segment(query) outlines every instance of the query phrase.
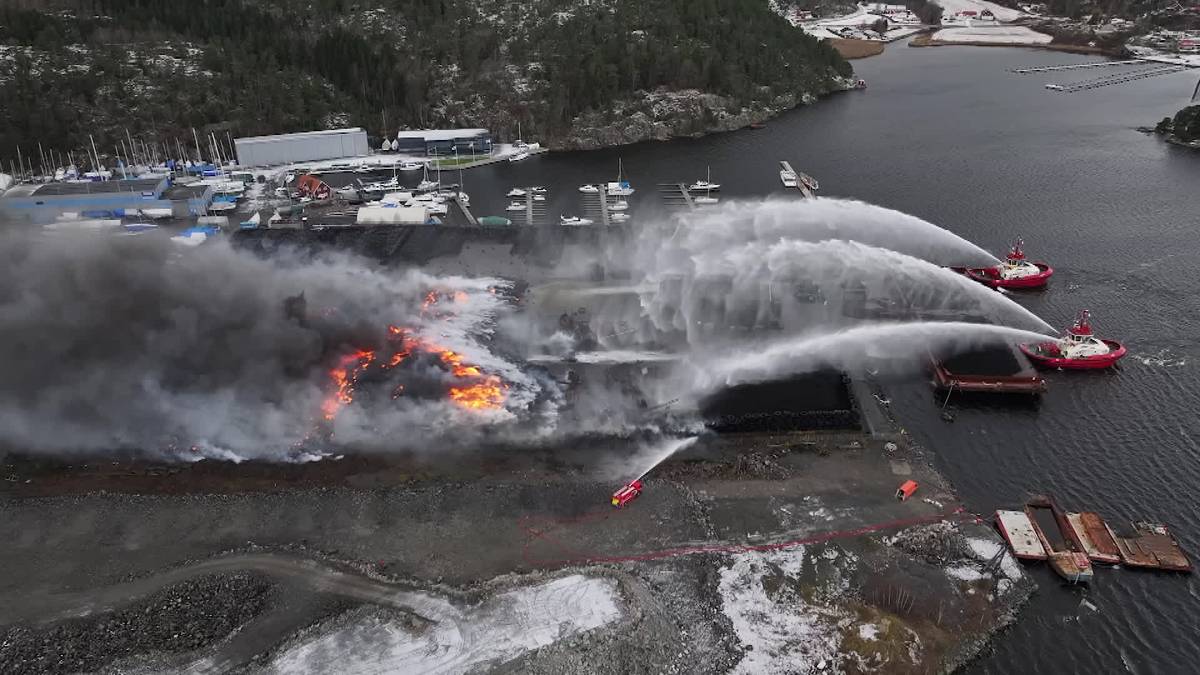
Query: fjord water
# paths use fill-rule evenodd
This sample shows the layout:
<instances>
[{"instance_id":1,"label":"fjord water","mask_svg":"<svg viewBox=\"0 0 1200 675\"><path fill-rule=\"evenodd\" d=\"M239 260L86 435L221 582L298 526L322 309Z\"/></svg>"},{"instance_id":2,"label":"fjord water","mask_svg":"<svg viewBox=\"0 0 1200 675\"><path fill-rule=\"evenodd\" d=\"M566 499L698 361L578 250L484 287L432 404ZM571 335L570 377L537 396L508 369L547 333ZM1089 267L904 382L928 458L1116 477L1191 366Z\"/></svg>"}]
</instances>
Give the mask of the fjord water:
<instances>
[{"instance_id":1,"label":"fjord water","mask_svg":"<svg viewBox=\"0 0 1200 675\"><path fill-rule=\"evenodd\" d=\"M578 211L578 184L615 179L618 156L638 191L632 203L635 215L656 205L655 183L702 179L708 165L725 198L779 194L778 159L820 179L823 194L858 199L930 220L998 254L1021 235L1031 259L1048 261L1057 270L1047 292L1015 295L1017 301L1061 329L1080 308L1090 308L1099 334L1125 341L1131 352L1116 371L1098 373L1049 373L1049 390L1037 406L950 401L955 420L945 423L927 383L893 385L888 392L901 423L932 452L970 510L983 514L1018 505L1031 493L1051 492L1068 508L1094 510L1116 524L1139 518L1166 521L1195 560L1200 556L1200 419L1200 297L1195 287L1200 280L1200 153L1177 148L1135 131L1185 106L1200 70L1072 94L1045 91L1043 84L1094 78L1088 70L1016 76L1009 68L1095 60L1087 57L1021 49L949 47L918 49L896 43L880 57L854 62L870 89L846 93L771 120L763 130L544 157L467 172L466 181L478 214L501 210L504 190L513 185L546 184L552 189L548 215ZM1195 577L1100 569L1093 589L1067 588L1044 566L1029 566L1040 588L1015 625L968 672L1194 672L1200 653L1193 626L1200 611L1200 582Z\"/></svg>"}]
</instances>

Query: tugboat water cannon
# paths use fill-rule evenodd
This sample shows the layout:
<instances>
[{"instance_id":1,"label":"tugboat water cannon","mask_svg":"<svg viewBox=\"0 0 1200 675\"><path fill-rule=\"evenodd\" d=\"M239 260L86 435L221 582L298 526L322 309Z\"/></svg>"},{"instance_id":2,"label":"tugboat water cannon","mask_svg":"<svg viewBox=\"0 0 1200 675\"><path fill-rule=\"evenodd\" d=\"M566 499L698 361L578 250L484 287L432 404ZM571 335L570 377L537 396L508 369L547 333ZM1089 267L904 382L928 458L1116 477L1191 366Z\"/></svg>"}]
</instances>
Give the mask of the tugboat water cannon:
<instances>
[{"instance_id":1,"label":"tugboat water cannon","mask_svg":"<svg viewBox=\"0 0 1200 675\"><path fill-rule=\"evenodd\" d=\"M1015 289L1024 289L1043 288L1054 270L1044 262L1028 262L1022 248L1024 240L1019 238L1010 250L1004 262L991 267L974 268L966 267L952 267L951 269L992 288Z\"/></svg>"},{"instance_id":2,"label":"tugboat water cannon","mask_svg":"<svg viewBox=\"0 0 1200 675\"><path fill-rule=\"evenodd\" d=\"M1038 367L1066 369L1100 369L1110 367L1126 354L1126 348L1117 341L1098 338L1093 333L1090 323L1090 314L1088 310L1083 310L1065 336L1059 340L1034 344L1021 344L1020 349Z\"/></svg>"}]
</instances>

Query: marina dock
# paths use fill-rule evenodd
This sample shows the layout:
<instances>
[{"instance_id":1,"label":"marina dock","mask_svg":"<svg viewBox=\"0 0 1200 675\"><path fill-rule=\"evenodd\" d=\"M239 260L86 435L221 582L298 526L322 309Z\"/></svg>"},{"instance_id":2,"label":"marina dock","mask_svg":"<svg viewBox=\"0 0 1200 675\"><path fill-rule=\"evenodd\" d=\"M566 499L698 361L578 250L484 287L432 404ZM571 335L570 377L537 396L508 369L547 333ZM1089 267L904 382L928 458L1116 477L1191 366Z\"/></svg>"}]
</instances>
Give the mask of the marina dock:
<instances>
[{"instance_id":1,"label":"marina dock","mask_svg":"<svg viewBox=\"0 0 1200 675\"><path fill-rule=\"evenodd\" d=\"M815 198L815 192L819 187L819 183L813 178L805 173L796 171L787 161L780 161L780 177L785 187L799 190L805 198Z\"/></svg>"}]
</instances>

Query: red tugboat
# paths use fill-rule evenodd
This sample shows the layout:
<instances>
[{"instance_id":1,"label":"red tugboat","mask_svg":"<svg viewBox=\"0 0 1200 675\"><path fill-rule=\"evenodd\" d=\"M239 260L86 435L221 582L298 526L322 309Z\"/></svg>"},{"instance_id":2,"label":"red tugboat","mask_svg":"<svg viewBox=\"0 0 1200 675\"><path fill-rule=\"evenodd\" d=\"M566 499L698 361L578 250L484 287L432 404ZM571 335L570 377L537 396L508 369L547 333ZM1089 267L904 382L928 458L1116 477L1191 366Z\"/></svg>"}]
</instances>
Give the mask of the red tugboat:
<instances>
[{"instance_id":1,"label":"red tugboat","mask_svg":"<svg viewBox=\"0 0 1200 675\"><path fill-rule=\"evenodd\" d=\"M634 480L622 487L614 493L611 500L612 506L618 508L622 508L641 495L643 484L640 480Z\"/></svg>"},{"instance_id":2,"label":"red tugboat","mask_svg":"<svg viewBox=\"0 0 1200 675\"><path fill-rule=\"evenodd\" d=\"M953 267L952 269L970 278L993 288L1014 289L1031 289L1044 287L1054 270L1044 262L1028 262L1022 248L1024 240L1018 239L1009 252L1005 261L999 265L981 268Z\"/></svg>"},{"instance_id":3,"label":"red tugboat","mask_svg":"<svg viewBox=\"0 0 1200 675\"><path fill-rule=\"evenodd\" d=\"M1058 340L1033 344L1021 344L1019 349L1039 367L1080 370L1089 369L1101 369L1110 367L1126 354L1126 348L1117 341L1098 338L1094 336L1090 323L1090 313L1083 309L1065 337Z\"/></svg>"}]
</instances>

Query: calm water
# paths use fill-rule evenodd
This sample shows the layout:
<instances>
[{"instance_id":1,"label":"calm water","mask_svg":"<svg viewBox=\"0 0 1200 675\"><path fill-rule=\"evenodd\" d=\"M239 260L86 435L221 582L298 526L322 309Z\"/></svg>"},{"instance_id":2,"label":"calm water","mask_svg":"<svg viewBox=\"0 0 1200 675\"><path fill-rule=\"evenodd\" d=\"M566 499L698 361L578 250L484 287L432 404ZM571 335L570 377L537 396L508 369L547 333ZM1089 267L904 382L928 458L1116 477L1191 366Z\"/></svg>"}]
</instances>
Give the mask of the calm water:
<instances>
[{"instance_id":1,"label":"calm water","mask_svg":"<svg viewBox=\"0 0 1200 675\"><path fill-rule=\"evenodd\" d=\"M1065 326L1079 308L1091 308L1100 333L1126 341L1132 352L1117 371L1099 374L1049 374L1050 389L1038 407L959 405L953 424L941 420L930 388L917 382L891 392L904 424L939 455L942 467L973 511L986 514L1019 504L1030 492L1051 491L1068 507L1094 509L1115 522L1144 517L1169 523L1188 550L1200 556L1200 512L1192 489L1200 482L1200 298L1195 291L1200 261L1200 154L1172 147L1133 130L1184 107L1200 70L1074 94L1049 93L1042 85L1093 78L1091 71L1014 76L1008 68L1085 61L1085 57L1015 49L959 48L912 49L898 44L881 57L855 63L871 89L839 96L771 121L767 129L594 152L548 156L466 172L477 215L502 212L505 190L512 185L545 184L552 188L548 216L577 212L579 183L614 179L619 156L636 187L635 214L655 207L654 183L702 178L708 164L727 198L779 192L776 161L783 158L820 179L824 194L857 198L924 217L998 253L1018 234L1027 238L1027 251L1057 268L1049 291L1018 300L1056 326ZM1198 578L1102 569L1092 590L1065 588L1044 568L1030 568L1041 587L1017 626L1003 635L971 672L1195 672L1200 653L1194 627L1200 612L1200 582ZM1085 597L1098 611L1080 604Z\"/></svg>"}]
</instances>

